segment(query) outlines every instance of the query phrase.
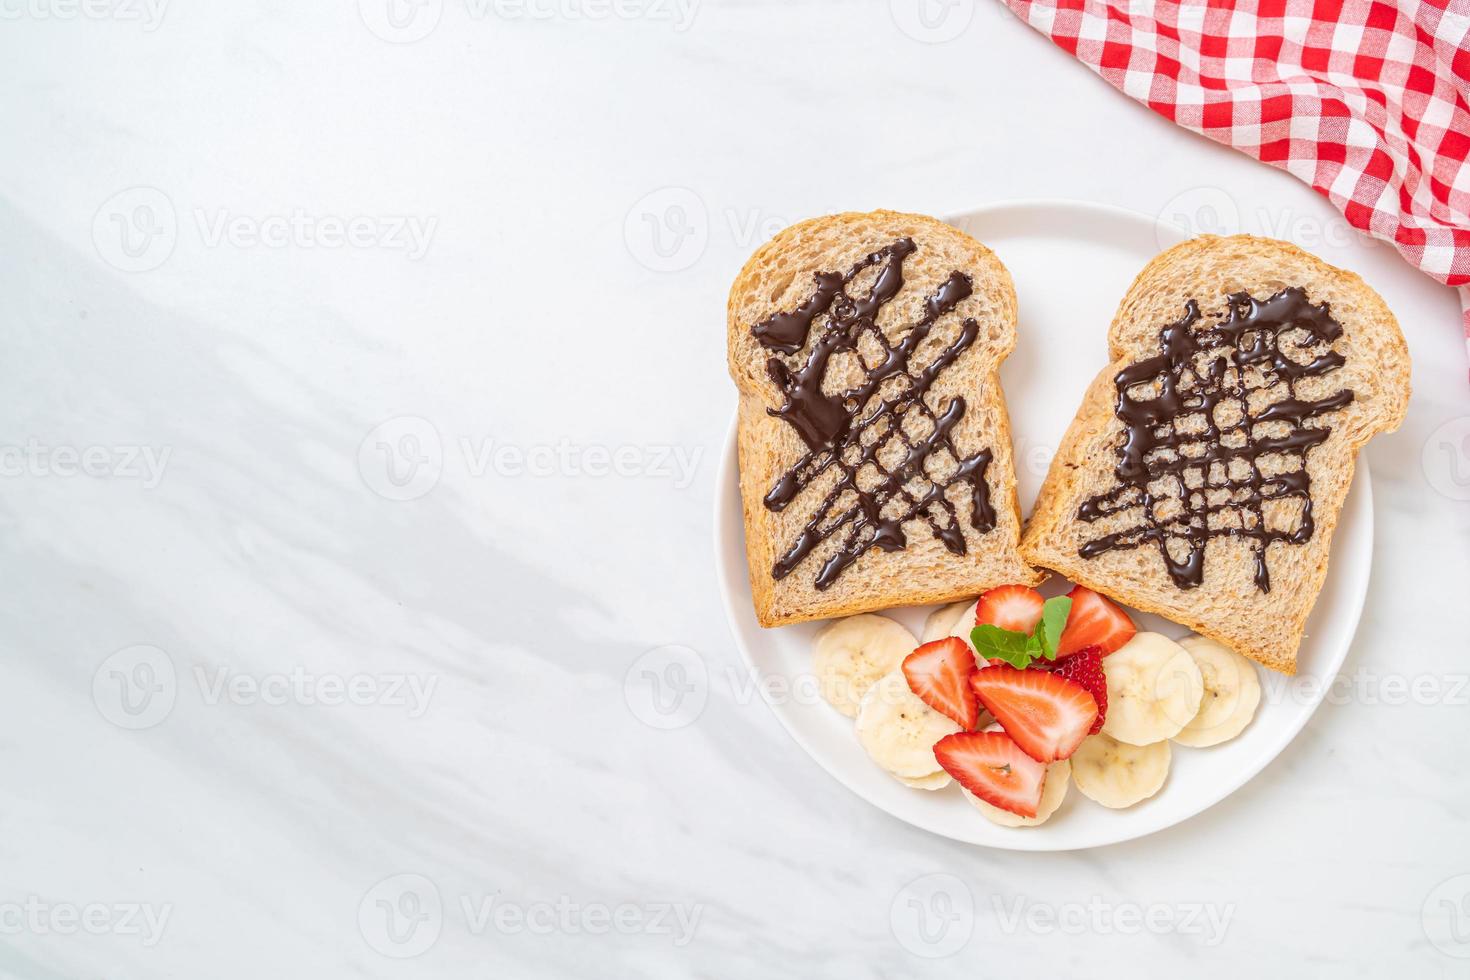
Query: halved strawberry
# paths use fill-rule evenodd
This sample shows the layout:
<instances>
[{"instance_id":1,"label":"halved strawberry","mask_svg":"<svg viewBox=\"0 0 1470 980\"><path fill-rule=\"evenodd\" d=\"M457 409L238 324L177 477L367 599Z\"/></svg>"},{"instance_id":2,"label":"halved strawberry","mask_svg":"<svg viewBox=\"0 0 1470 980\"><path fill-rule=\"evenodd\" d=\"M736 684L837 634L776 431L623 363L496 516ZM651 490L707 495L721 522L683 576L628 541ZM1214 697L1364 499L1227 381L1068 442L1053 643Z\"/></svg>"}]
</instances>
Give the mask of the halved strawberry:
<instances>
[{"instance_id":1,"label":"halved strawberry","mask_svg":"<svg viewBox=\"0 0 1470 980\"><path fill-rule=\"evenodd\" d=\"M1003 585L985 592L978 600L976 612L976 625L994 625L1003 629L1030 634L1042 616L1044 599L1035 589L1020 585Z\"/></svg>"},{"instance_id":2,"label":"halved strawberry","mask_svg":"<svg viewBox=\"0 0 1470 980\"><path fill-rule=\"evenodd\" d=\"M1046 767L1026 754L1009 735L1002 732L960 732L941 738L933 748L938 764L966 789L981 799L999 808L1027 817L1036 816L1043 788Z\"/></svg>"},{"instance_id":3,"label":"halved strawberry","mask_svg":"<svg viewBox=\"0 0 1470 980\"><path fill-rule=\"evenodd\" d=\"M1078 684L1091 694L1097 706L1097 716L1088 734L1094 734L1100 731L1105 721L1107 708L1107 685L1103 665L1104 655L1100 647L1089 647L1054 663L1054 673Z\"/></svg>"},{"instance_id":4,"label":"halved strawberry","mask_svg":"<svg viewBox=\"0 0 1470 980\"><path fill-rule=\"evenodd\" d=\"M1099 647L1104 655L1114 652L1130 640L1136 633L1136 627L1126 613L1112 601L1085 587L1075 586L1067 595L1074 600L1057 648L1057 657L1064 657L1092 646Z\"/></svg>"},{"instance_id":5,"label":"halved strawberry","mask_svg":"<svg viewBox=\"0 0 1470 980\"><path fill-rule=\"evenodd\" d=\"M1020 670L1007 666L993 666L972 675L971 685L979 701L992 713L1008 735L1030 756L1039 762L1050 762L1069 757L1089 732L1097 716L1098 706L1090 693L1079 684L1045 670Z\"/></svg>"},{"instance_id":6,"label":"halved strawberry","mask_svg":"<svg viewBox=\"0 0 1470 980\"><path fill-rule=\"evenodd\" d=\"M947 637L920 646L902 662L902 669L911 690L929 706L953 719L967 730L973 729L978 718L978 703L969 683L970 676L977 669L973 652L964 641L955 637Z\"/></svg>"}]
</instances>

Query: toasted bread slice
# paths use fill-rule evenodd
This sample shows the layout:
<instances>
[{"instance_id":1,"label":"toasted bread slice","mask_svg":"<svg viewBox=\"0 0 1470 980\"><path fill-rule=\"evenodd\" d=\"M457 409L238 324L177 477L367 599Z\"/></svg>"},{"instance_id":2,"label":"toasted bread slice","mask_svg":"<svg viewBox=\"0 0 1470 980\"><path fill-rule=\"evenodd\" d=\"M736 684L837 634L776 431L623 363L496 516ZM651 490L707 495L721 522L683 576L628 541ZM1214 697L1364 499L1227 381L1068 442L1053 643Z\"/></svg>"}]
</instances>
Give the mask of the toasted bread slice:
<instances>
[{"instance_id":1,"label":"toasted bread slice","mask_svg":"<svg viewBox=\"0 0 1470 980\"><path fill-rule=\"evenodd\" d=\"M1360 449L1374 434L1395 429L1404 417L1410 392L1410 360L1401 331L1382 299L1357 276L1324 263L1290 244L1245 235L1197 238L1161 253L1142 270L1123 299L1109 330L1110 363L1091 384L1046 477L1020 547L1027 559L1135 608L1165 616L1283 673L1292 674L1307 617L1324 582L1332 537Z\"/></svg>"},{"instance_id":2,"label":"toasted bread slice","mask_svg":"<svg viewBox=\"0 0 1470 980\"><path fill-rule=\"evenodd\" d=\"M882 211L836 215L802 222L779 233L749 260L732 286L728 309L728 366L740 393L738 444L748 566L757 619L765 627L905 605L952 601L1006 582L1036 583L1040 576L1018 556L1020 521L1008 421L996 370L1015 345L1016 301L1010 275L993 253L957 229L929 217Z\"/></svg>"}]
</instances>

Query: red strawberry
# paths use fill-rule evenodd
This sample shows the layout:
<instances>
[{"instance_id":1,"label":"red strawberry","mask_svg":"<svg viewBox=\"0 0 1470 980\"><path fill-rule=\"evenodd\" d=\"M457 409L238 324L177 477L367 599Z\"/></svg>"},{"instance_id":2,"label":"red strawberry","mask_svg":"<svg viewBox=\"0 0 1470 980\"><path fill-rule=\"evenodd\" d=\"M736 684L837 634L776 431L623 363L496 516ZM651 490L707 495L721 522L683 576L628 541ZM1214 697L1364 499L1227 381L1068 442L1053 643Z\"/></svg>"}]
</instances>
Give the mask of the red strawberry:
<instances>
[{"instance_id":1,"label":"red strawberry","mask_svg":"<svg viewBox=\"0 0 1470 980\"><path fill-rule=\"evenodd\" d=\"M1081 686L1091 694L1097 706L1097 716L1088 734L1094 734L1101 730L1105 720L1107 707L1107 686L1103 666L1104 655L1100 647L1088 647L1055 663L1054 673Z\"/></svg>"},{"instance_id":2,"label":"red strawberry","mask_svg":"<svg viewBox=\"0 0 1470 980\"><path fill-rule=\"evenodd\" d=\"M1123 610L1110 600L1082 586L1076 586L1067 594L1074 601L1057 647L1057 657L1064 657L1092 646L1099 647L1103 655L1110 654L1120 648L1136 634L1136 627Z\"/></svg>"},{"instance_id":3,"label":"red strawberry","mask_svg":"<svg viewBox=\"0 0 1470 980\"><path fill-rule=\"evenodd\" d=\"M1013 739L1003 732L960 732L943 737L934 745L934 754L941 767L971 793L990 804L1022 816L1035 817L1041 797L1046 767L1023 752Z\"/></svg>"},{"instance_id":4,"label":"red strawberry","mask_svg":"<svg viewBox=\"0 0 1470 980\"><path fill-rule=\"evenodd\" d=\"M902 669L911 690L929 706L953 719L967 730L973 729L978 718L978 704L968 679L976 669L975 658L969 646L962 639L948 637L921 645L902 662Z\"/></svg>"},{"instance_id":5,"label":"red strawberry","mask_svg":"<svg viewBox=\"0 0 1470 980\"><path fill-rule=\"evenodd\" d=\"M1007 666L993 666L972 675L971 685L979 701L992 713L1008 735L1029 755L1039 762L1050 762L1069 757L1089 732L1098 714L1097 703L1085 688L1050 671L1017 669Z\"/></svg>"},{"instance_id":6,"label":"red strawberry","mask_svg":"<svg viewBox=\"0 0 1470 980\"><path fill-rule=\"evenodd\" d=\"M990 590L981 595L977 603L976 625L994 625L1003 629L1030 634L1042 616L1044 599L1035 589L1020 585L1004 585Z\"/></svg>"}]
</instances>

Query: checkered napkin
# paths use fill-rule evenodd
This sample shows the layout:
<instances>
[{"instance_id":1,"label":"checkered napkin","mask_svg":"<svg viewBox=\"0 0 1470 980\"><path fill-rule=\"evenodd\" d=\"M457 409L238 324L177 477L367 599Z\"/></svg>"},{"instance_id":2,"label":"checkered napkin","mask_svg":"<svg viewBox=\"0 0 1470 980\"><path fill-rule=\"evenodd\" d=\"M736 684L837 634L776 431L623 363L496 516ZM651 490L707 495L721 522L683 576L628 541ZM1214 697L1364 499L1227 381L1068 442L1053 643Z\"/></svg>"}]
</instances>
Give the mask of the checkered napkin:
<instances>
[{"instance_id":1,"label":"checkered napkin","mask_svg":"<svg viewBox=\"0 0 1470 980\"><path fill-rule=\"evenodd\" d=\"M1295 175L1331 200L1353 226L1393 245L1409 262L1442 283L1462 288L1470 281L1470 0L1260 0L1176 2L1165 0L1005 0L1013 12L1124 93L1175 122ZM1460 288L1464 331L1470 349L1470 289Z\"/></svg>"}]
</instances>

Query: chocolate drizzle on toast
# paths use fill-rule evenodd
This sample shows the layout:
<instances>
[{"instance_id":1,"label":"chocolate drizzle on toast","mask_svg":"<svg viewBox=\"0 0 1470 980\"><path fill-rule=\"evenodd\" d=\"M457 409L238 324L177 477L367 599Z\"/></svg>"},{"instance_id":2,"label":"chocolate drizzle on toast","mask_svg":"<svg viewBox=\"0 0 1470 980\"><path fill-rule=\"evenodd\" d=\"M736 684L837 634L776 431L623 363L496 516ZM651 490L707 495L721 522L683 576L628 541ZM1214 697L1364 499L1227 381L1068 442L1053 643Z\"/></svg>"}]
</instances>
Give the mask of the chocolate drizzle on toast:
<instances>
[{"instance_id":1,"label":"chocolate drizzle on toast","mask_svg":"<svg viewBox=\"0 0 1470 980\"><path fill-rule=\"evenodd\" d=\"M952 554L967 553L956 507L946 492L951 486L969 487L971 525L982 534L996 526L985 473L992 456L988 448L963 458L951 438L966 409L964 398L954 397L944 406L930 406L924 399L937 378L973 344L980 330L974 319L963 320L958 337L923 366L913 365L914 354L940 320L973 292L971 278L955 270L925 301L923 316L890 340L876 322L881 309L903 289L903 260L917 250L914 241L906 237L868 255L845 273L817 273L814 292L793 311L776 313L751 328L752 335L768 350L791 356L807 346L816 318L827 315L803 361L794 367L775 355L767 361L767 374L784 394L784 405L767 411L791 424L809 450L775 482L764 499L765 507L778 513L830 469L836 479L806 525L772 568L773 579L784 579L829 537L839 543L815 576L815 588L823 591L873 546L892 553L907 546L904 523L922 519ZM837 395L822 390L832 357L848 351L862 368L863 381ZM846 290L865 270L878 270L866 295L850 296ZM945 453L953 463L952 472L941 478L932 471L945 468Z\"/></svg>"},{"instance_id":2,"label":"chocolate drizzle on toast","mask_svg":"<svg viewBox=\"0 0 1470 980\"><path fill-rule=\"evenodd\" d=\"M1116 488L1082 502L1077 517L1088 523L1136 508L1142 515L1134 526L1086 542L1078 553L1088 560L1109 551L1155 544L1176 587L1187 590L1202 584L1206 543L1216 537L1246 538L1254 542L1255 584L1262 593L1271 591L1267 552L1271 543L1305 544L1314 532L1310 479L1305 466L1308 451L1328 440L1331 428L1306 422L1351 404L1355 394L1346 388L1317 398L1298 397L1298 381L1331 374L1344 364L1344 356L1328 347L1343 331L1325 304L1312 305L1301 287L1289 287L1262 301L1243 293L1230 294L1225 318L1210 328L1192 329L1202 316L1195 300L1189 300L1184 317L1159 332L1159 354L1126 367L1115 376L1117 417L1124 423L1123 439L1117 450ZM1279 513L1294 510L1295 521L1280 522ZM1278 521L1268 521L1268 506L1278 512Z\"/></svg>"}]
</instances>

